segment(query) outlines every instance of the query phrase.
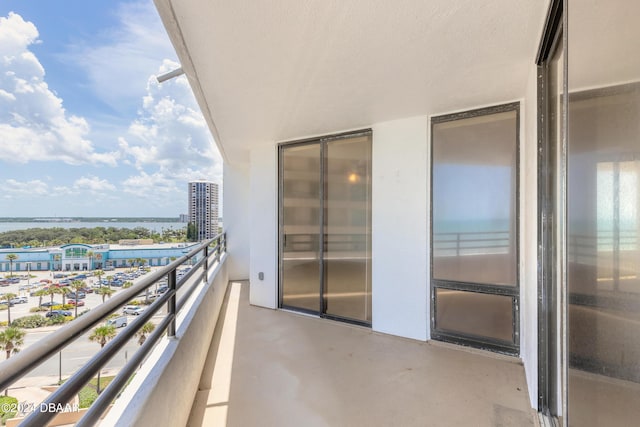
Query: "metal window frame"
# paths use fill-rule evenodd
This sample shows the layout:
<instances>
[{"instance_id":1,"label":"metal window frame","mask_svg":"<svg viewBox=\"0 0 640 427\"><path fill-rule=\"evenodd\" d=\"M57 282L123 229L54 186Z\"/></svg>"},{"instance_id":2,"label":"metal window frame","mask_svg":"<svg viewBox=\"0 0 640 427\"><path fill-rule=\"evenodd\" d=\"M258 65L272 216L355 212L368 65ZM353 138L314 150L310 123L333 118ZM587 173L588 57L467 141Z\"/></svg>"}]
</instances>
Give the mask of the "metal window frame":
<instances>
[{"instance_id":1,"label":"metal window frame","mask_svg":"<svg viewBox=\"0 0 640 427\"><path fill-rule=\"evenodd\" d=\"M366 327L371 327L373 323L325 313L326 305L325 289L326 285L325 280L324 246L325 218L326 205L324 201L326 190L325 172L327 168L327 159L326 147L327 143L335 140L352 138L360 136L368 136L372 138L373 133L371 128L357 130L296 140L281 142L277 144L278 158L278 187L277 192L278 214L278 248L277 265L278 276L277 280L278 288L278 308L313 315L318 317ZM283 220L284 216L283 198L284 194L284 151L288 148L299 146L316 145L320 146L320 211L318 236L320 236L318 249L320 274L318 311L283 304L283 261L282 257L284 246Z\"/></svg>"},{"instance_id":2,"label":"metal window frame","mask_svg":"<svg viewBox=\"0 0 640 427\"><path fill-rule=\"evenodd\" d=\"M456 344L473 347L514 356L518 356L520 349L520 131L521 127L520 108L520 101L492 106L432 117L430 121L430 202L429 228L430 236L430 305L431 311L430 322L431 338ZM434 164L433 149L433 134L435 125L442 123L502 113L515 111L516 117L515 201L515 237L516 259L516 282L514 286L496 285L436 279L433 275L433 168ZM451 331L440 328L436 325L437 312L436 289L448 289L502 296L508 296L512 298L512 343L488 337L483 337Z\"/></svg>"},{"instance_id":3,"label":"metal window frame","mask_svg":"<svg viewBox=\"0 0 640 427\"><path fill-rule=\"evenodd\" d=\"M566 298L566 293L561 289L566 288L565 268L557 263L558 257L563 257L566 252L566 238L559 237L565 222L563 205L566 201L566 170L566 166L567 92L567 27L566 0L552 0L549 7L536 59L537 71L537 130L538 134L537 201L537 246L538 272L537 276L538 346L538 412L548 424L555 425L559 423L558 412L566 413ZM549 134L549 65L558 49L562 49L564 57L558 67L562 82L563 107L557 119L560 125L558 140L551 141ZM560 380L561 396L557 393ZM559 348L557 341L561 337Z\"/></svg>"}]
</instances>

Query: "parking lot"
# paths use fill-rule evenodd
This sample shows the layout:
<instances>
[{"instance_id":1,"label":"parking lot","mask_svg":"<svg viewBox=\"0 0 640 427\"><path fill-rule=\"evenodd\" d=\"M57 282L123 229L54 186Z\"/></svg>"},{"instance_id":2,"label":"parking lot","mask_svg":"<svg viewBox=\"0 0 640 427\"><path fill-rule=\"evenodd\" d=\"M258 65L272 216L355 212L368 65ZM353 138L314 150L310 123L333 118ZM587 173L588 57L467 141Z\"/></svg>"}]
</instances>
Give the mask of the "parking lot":
<instances>
[{"instance_id":1,"label":"parking lot","mask_svg":"<svg viewBox=\"0 0 640 427\"><path fill-rule=\"evenodd\" d=\"M96 307L103 302L103 297L94 291L101 286L98 277L88 272L30 272L29 278L25 274L19 282L1 286L0 295L10 293L17 295L20 302L16 301L11 307L11 319L37 314L46 315L44 311L37 313L30 312L30 308L37 307L40 302L40 297L32 295L35 291L50 286L64 286L69 277L80 275L85 275L86 279L80 279L86 287L94 292L86 292L84 298L79 298L78 314ZM120 278L116 285L111 287L114 293L119 292L123 289L122 284L127 281L137 283L145 274L140 274L136 277L132 276L133 271L129 268L121 268L100 276L106 288L106 276L113 276L114 280ZM41 301L45 306L52 301L50 295L43 295ZM152 301L155 296L156 288L163 286L160 284L150 289L149 296ZM7 310L0 311L0 321L7 321ZM62 295L54 294L53 302L62 304ZM144 301L145 296L141 295L135 299ZM75 308L67 309L75 316ZM65 303L69 303L69 298L65 298ZM60 273L67 277L59 277Z\"/></svg>"}]
</instances>

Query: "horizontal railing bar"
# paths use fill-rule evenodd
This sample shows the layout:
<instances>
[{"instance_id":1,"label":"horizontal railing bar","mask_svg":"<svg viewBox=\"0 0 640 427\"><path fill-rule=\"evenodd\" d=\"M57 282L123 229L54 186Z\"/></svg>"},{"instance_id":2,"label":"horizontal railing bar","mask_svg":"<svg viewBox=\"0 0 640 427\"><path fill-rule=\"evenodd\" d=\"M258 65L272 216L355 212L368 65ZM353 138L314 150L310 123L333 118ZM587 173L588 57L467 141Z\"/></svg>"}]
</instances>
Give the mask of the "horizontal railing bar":
<instances>
[{"instance_id":1,"label":"horizontal railing bar","mask_svg":"<svg viewBox=\"0 0 640 427\"><path fill-rule=\"evenodd\" d=\"M126 384L128 380L145 358L153 349L158 340L164 335L172 318L167 315L151 334L146 339L142 346L133 355L115 377L92 404L82 418L76 423L76 427L87 427L95 425L104 411L108 408L111 403Z\"/></svg>"},{"instance_id":2,"label":"horizontal railing bar","mask_svg":"<svg viewBox=\"0 0 640 427\"><path fill-rule=\"evenodd\" d=\"M176 311L180 311L189 298L195 290L195 286L191 286L193 287L188 288L185 292L176 303ZM216 258L216 262L219 262L219 255L214 252L210 254L210 258ZM218 264L214 263L213 265L209 265L209 269L214 268ZM207 275L208 271L204 273Z\"/></svg>"},{"instance_id":3,"label":"horizontal railing bar","mask_svg":"<svg viewBox=\"0 0 640 427\"><path fill-rule=\"evenodd\" d=\"M171 295L171 292L167 292L158 299L135 320L128 327L123 329L115 338L111 340L67 381L47 398L44 402L45 407L51 403L65 403L71 400L80 389L89 382L98 371L104 367L112 357L119 352L123 344L129 341L145 323L151 319L155 313ZM50 421L57 413L48 411L40 412L40 406L37 406L35 411L23 422L25 426L39 426L44 425ZM154 309L150 309L155 305Z\"/></svg>"},{"instance_id":4,"label":"horizontal railing bar","mask_svg":"<svg viewBox=\"0 0 640 427\"><path fill-rule=\"evenodd\" d=\"M192 268L180 279L176 285L176 289L180 289L188 280L197 270L204 262L205 261L205 257L204 257L198 261L195 265L191 266ZM204 247L201 249L204 250Z\"/></svg>"},{"instance_id":5,"label":"horizontal railing bar","mask_svg":"<svg viewBox=\"0 0 640 427\"><path fill-rule=\"evenodd\" d=\"M45 360L61 350L73 341L81 336L109 315L147 289L169 272L173 270L202 251L205 245L209 245L214 238L196 247L187 254L145 277L137 284L124 290L81 317L75 319L68 324L28 347L15 356L2 362L2 368L0 372L0 390L8 388L15 381L28 373Z\"/></svg>"}]
</instances>

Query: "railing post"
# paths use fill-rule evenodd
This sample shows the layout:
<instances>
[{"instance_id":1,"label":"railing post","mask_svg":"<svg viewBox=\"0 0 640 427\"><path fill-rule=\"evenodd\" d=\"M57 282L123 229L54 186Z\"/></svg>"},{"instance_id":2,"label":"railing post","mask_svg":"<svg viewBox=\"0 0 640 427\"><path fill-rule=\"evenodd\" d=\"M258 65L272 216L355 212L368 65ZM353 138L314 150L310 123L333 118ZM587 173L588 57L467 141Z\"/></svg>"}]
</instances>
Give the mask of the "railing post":
<instances>
[{"instance_id":1,"label":"railing post","mask_svg":"<svg viewBox=\"0 0 640 427\"><path fill-rule=\"evenodd\" d=\"M168 274L168 284L169 290L172 294L167 303L168 305L168 316L170 316L171 320L167 329L168 337L173 338L175 337L176 327L176 282L177 284L176 276L176 270L174 267Z\"/></svg>"},{"instance_id":2,"label":"railing post","mask_svg":"<svg viewBox=\"0 0 640 427\"><path fill-rule=\"evenodd\" d=\"M207 283L208 277L209 259L209 245L206 245L204 249L204 256L203 273L203 277L202 279L204 283Z\"/></svg>"}]
</instances>

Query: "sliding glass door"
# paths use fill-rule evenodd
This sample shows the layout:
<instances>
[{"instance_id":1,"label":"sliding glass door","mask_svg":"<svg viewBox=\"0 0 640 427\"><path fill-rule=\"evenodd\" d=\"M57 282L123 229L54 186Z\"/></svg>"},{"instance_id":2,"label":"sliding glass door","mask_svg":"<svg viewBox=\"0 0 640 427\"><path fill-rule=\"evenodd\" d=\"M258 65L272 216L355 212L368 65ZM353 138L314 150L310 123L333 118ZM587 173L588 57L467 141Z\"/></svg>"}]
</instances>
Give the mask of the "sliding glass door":
<instances>
[{"instance_id":1,"label":"sliding glass door","mask_svg":"<svg viewBox=\"0 0 640 427\"><path fill-rule=\"evenodd\" d=\"M364 324L371 324L371 133L369 131L280 145L280 303L281 307Z\"/></svg>"},{"instance_id":2,"label":"sliding glass door","mask_svg":"<svg viewBox=\"0 0 640 427\"><path fill-rule=\"evenodd\" d=\"M640 2L611 0L606 2L570 2L568 10L568 68L567 229L567 294L568 424L574 426L619 426L638 425L640 418L640 59L638 54Z\"/></svg>"}]
</instances>

